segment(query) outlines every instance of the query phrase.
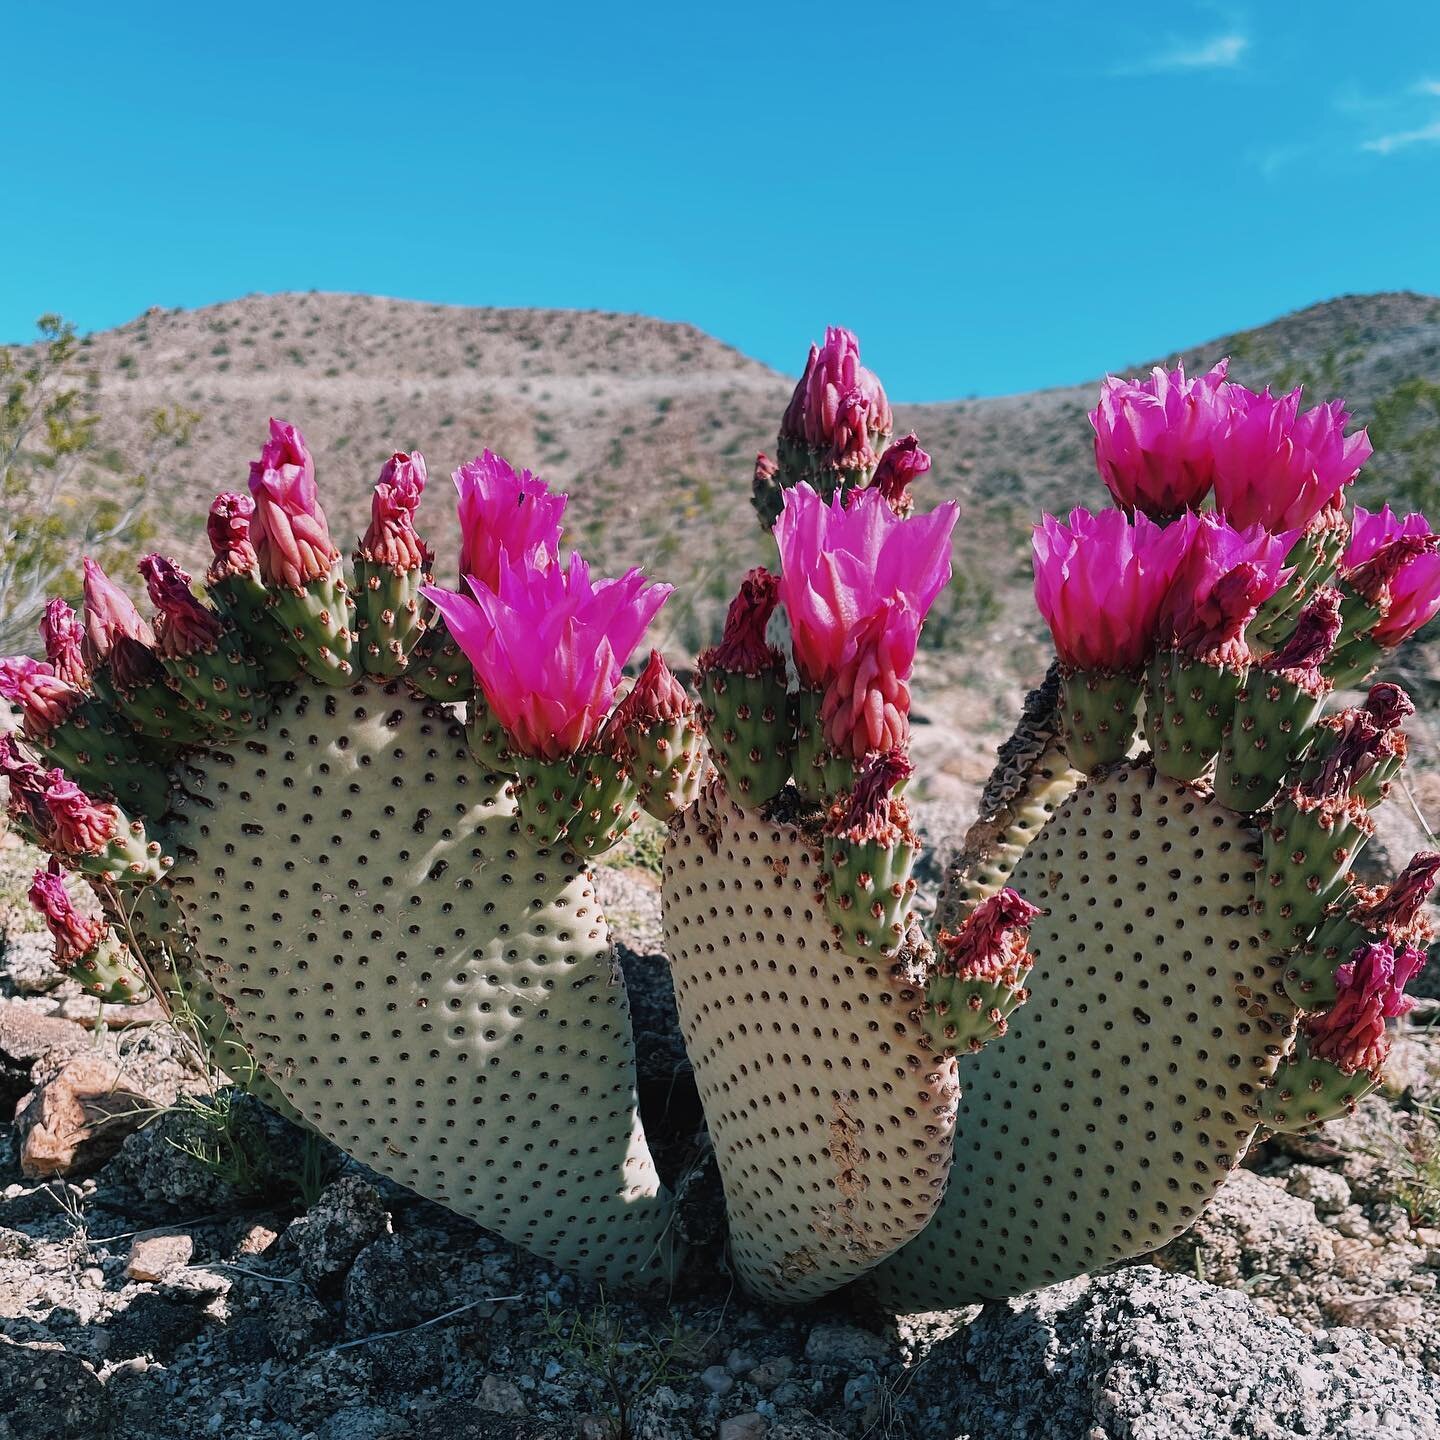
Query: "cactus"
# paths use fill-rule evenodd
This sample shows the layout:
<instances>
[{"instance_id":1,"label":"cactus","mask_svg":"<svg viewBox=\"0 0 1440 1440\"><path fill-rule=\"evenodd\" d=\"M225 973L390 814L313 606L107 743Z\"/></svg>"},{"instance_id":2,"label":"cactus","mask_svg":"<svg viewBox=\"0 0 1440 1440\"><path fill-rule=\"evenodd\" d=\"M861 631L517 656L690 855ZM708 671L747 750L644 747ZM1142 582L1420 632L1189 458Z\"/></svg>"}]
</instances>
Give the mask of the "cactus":
<instances>
[{"instance_id":1,"label":"cactus","mask_svg":"<svg viewBox=\"0 0 1440 1440\"><path fill-rule=\"evenodd\" d=\"M930 468L913 434L896 441L885 392L838 329L814 350L783 419L776 461L757 461L755 503L775 536L777 563L746 575L718 643L698 657L696 703L655 651L623 696L622 669L669 592L635 572L604 580L559 546L565 498L488 451L456 472L462 540L456 589L437 584L416 517L427 474L418 452L389 458L349 564L331 538L303 436L276 420L245 494L218 496L207 527L215 557L202 590L162 555L141 561L154 622L89 562L83 619L56 601L41 627L47 659L0 661L0 692L21 707L20 735L0 744L12 824L52 855L32 890L64 963L93 994L158 998L249 1054L257 1091L375 1167L566 1268L613 1283L664 1284L683 1259L637 1111L629 1004L589 871L644 810L666 822L664 921L681 1022L725 1189L733 1272L751 1292L784 1302L817 1298L863 1276L898 1305L945 1306L1016 1293L1147 1252L1190 1225L1259 1134L1323 1124L1373 1086L1431 930L1422 908L1440 872L1440 855L1420 855L1391 886L1367 890L1349 872L1405 759L1406 696L1384 682L1347 707L1332 698L1440 609L1440 543L1423 517L1346 511L1344 494L1369 449L1340 408L1250 394L1216 370L1107 383L1093 420L1098 465L1117 507L1036 526L1036 599L1056 646L1056 666L1025 705L928 932L915 910L909 691L923 619L949 578L954 504L917 510L911 488ZM101 913L77 909L65 871L92 884Z\"/></svg>"}]
</instances>

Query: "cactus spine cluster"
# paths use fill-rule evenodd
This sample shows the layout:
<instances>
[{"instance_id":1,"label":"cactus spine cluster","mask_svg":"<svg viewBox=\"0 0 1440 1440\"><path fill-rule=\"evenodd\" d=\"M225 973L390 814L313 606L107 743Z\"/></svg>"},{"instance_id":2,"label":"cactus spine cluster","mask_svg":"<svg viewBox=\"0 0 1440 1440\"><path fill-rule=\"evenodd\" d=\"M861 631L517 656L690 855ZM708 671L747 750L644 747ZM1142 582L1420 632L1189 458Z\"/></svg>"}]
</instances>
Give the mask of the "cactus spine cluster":
<instances>
[{"instance_id":1,"label":"cactus spine cluster","mask_svg":"<svg viewBox=\"0 0 1440 1440\"><path fill-rule=\"evenodd\" d=\"M731 1267L751 1292L781 1301L818 1297L864 1275L898 1305L946 1305L1016 1293L1153 1249L1189 1226L1259 1134L1320 1124L1372 1087L1431 932L1423 910L1440 858L1422 854L1388 887L1359 886L1350 869L1405 758L1406 696L1382 682L1346 706L1334 699L1440 608L1440 542L1424 520L1345 505L1367 448L1336 405L1309 412L1210 374L1108 382L1095 416L1097 462L1117 505L1036 527L1036 591L1058 658L1005 748L930 931L916 913L909 686L924 615L949 578L953 503L917 512L909 488L930 466L914 435L892 441L890 406L847 331L811 353L771 459L756 462L755 506L777 541L774 562L745 576L718 642L698 658L694 700L656 651L622 694L621 671L668 592L637 574L599 580L558 542L565 499L488 452L456 472L462 536L458 586L439 585L415 516L427 476L418 452L389 458L349 564L331 538L301 434L276 422L245 492L218 496L207 527L215 557L202 588L161 555L140 562L153 619L89 561L82 615L55 601L42 628L46 657L0 663L0 687L23 717L0 751L13 824L52 856L32 890L66 968L104 999L158 996L249 1054L260 1093L385 1173L565 1267L615 1283L663 1283L680 1263L672 1216L639 1120L627 997L589 871L645 810L665 822L664 923L681 1022L725 1189ZM792 644L772 643L780 611Z\"/></svg>"}]
</instances>

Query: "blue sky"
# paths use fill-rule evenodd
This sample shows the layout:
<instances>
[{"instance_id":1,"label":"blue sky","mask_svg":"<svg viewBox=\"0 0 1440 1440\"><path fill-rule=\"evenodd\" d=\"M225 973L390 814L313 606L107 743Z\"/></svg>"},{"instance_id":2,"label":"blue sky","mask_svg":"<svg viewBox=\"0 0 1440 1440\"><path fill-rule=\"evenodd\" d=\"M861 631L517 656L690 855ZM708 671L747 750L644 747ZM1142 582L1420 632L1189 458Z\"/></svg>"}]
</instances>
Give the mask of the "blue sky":
<instances>
[{"instance_id":1,"label":"blue sky","mask_svg":"<svg viewBox=\"0 0 1440 1440\"><path fill-rule=\"evenodd\" d=\"M0 227L0 341L26 338L36 314L58 309L86 329L115 325L153 304L195 306L259 290L353 290L452 303L607 308L687 320L789 372L827 321L850 325L895 399L941 399L1075 381L1347 291L1407 288L1440 293L1440 5L1310 0L1304 5L1044 3L624 5L387 3L83 4L9 6L0 22L8 114L33 121L0 157L7 215Z\"/></svg>"}]
</instances>

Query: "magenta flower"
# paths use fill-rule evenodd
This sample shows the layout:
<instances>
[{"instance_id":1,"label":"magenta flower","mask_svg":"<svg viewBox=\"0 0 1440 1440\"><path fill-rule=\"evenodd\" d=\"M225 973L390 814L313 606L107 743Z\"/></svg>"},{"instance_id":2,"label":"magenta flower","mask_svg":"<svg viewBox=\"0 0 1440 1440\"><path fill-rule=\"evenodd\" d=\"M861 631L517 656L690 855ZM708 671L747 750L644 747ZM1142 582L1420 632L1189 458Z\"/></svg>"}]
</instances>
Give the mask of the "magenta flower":
<instances>
[{"instance_id":1,"label":"magenta flower","mask_svg":"<svg viewBox=\"0 0 1440 1440\"><path fill-rule=\"evenodd\" d=\"M64 722L85 699L84 692L54 674L51 665L23 656L0 659L0 696L21 707L24 733L32 739L42 740L54 728Z\"/></svg>"},{"instance_id":2,"label":"magenta flower","mask_svg":"<svg viewBox=\"0 0 1440 1440\"><path fill-rule=\"evenodd\" d=\"M1270 598L1293 572L1282 567L1295 535L1276 536L1256 525L1239 532L1222 517L1208 512L1200 515L1188 514L1177 523L1190 533L1158 618L1162 645L1171 636L1176 647L1197 659L1234 645L1261 604Z\"/></svg>"},{"instance_id":3,"label":"magenta flower","mask_svg":"<svg viewBox=\"0 0 1440 1440\"><path fill-rule=\"evenodd\" d=\"M249 573L259 566L251 534L251 530L256 508L255 501L247 494L225 492L218 495L212 503L207 520L207 532L214 558L206 579L211 584L230 575Z\"/></svg>"},{"instance_id":4,"label":"magenta flower","mask_svg":"<svg viewBox=\"0 0 1440 1440\"><path fill-rule=\"evenodd\" d=\"M144 620L127 594L109 578L98 564L88 556L83 558L84 586L84 638L81 645L84 657L92 669L111 657L118 645L123 652L127 641L147 648L153 647L155 637L151 627Z\"/></svg>"},{"instance_id":5,"label":"magenta flower","mask_svg":"<svg viewBox=\"0 0 1440 1440\"><path fill-rule=\"evenodd\" d=\"M895 512L903 516L908 515L913 507L913 498L909 491L909 485L929 471L932 462L929 454L920 447L916 434L912 432L887 446L877 466L870 487L882 494Z\"/></svg>"},{"instance_id":6,"label":"magenta flower","mask_svg":"<svg viewBox=\"0 0 1440 1440\"><path fill-rule=\"evenodd\" d=\"M1304 1018L1312 1055L1328 1060L1348 1076L1362 1069L1373 1076L1378 1073L1390 1049L1384 1021L1407 1013L1414 1000L1403 993L1405 985L1424 964L1425 953L1407 945L1398 953L1385 941L1357 947L1350 961L1335 970L1337 997L1330 1009Z\"/></svg>"},{"instance_id":7,"label":"magenta flower","mask_svg":"<svg viewBox=\"0 0 1440 1440\"><path fill-rule=\"evenodd\" d=\"M501 555L508 555L511 567L543 568L558 558L562 519L568 496L552 493L541 479L527 470L517 472L506 460L488 450L453 473L461 535L460 574L462 579L473 578L490 590L498 589Z\"/></svg>"},{"instance_id":8,"label":"magenta flower","mask_svg":"<svg viewBox=\"0 0 1440 1440\"><path fill-rule=\"evenodd\" d=\"M271 440L263 447L260 459L250 464L249 488L255 504L251 535L263 579L269 584L297 590L329 573L338 556L318 499L313 460L297 427L270 419Z\"/></svg>"},{"instance_id":9,"label":"magenta flower","mask_svg":"<svg viewBox=\"0 0 1440 1440\"><path fill-rule=\"evenodd\" d=\"M780 433L784 439L806 446L840 468L865 468L875 463L874 441L893 431L893 418L886 395L877 377L860 364L858 339L851 332L839 327L827 327L824 344L818 347L812 344L805 368L782 419Z\"/></svg>"},{"instance_id":10,"label":"magenta flower","mask_svg":"<svg viewBox=\"0 0 1440 1440\"><path fill-rule=\"evenodd\" d=\"M115 806L95 800L57 768L46 772L43 798L51 823L46 837L49 844L59 853L75 855L97 855L120 831L120 815Z\"/></svg>"},{"instance_id":11,"label":"magenta flower","mask_svg":"<svg viewBox=\"0 0 1440 1440\"><path fill-rule=\"evenodd\" d=\"M767 628L779 601L779 583L774 575L763 567L756 567L747 573L728 609L721 641L700 654L696 664L701 671L716 669L752 676L784 670L784 656L766 641Z\"/></svg>"},{"instance_id":12,"label":"magenta flower","mask_svg":"<svg viewBox=\"0 0 1440 1440\"><path fill-rule=\"evenodd\" d=\"M1032 539L1037 606L1049 626L1060 662L1072 671L1132 672L1141 668L1155 648L1159 615L1191 536L1191 527L1177 524L1163 529L1139 512L1131 522L1120 510L1107 510L1098 515L1077 507L1065 523L1046 514Z\"/></svg>"},{"instance_id":13,"label":"magenta flower","mask_svg":"<svg viewBox=\"0 0 1440 1440\"><path fill-rule=\"evenodd\" d=\"M908 683L914 660L922 618L904 597L890 597L857 623L848 633L835 670L825 688L820 715L831 750L860 762L869 753L902 749L908 744L910 696Z\"/></svg>"},{"instance_id":14,"label":"magenta flower","mask_svg":"<svg viewBox=\"0 0 1440 1440\"><path fill-rule=\"evenodd\" d=\"M223 630L217 615L202 604L193 594L189 575L170 560L158 554L142 557L137 567L147 586L149 597L157 609L157 652L165 658L182 658L213 649Z\"/></svg>"},{"instance_id":15,"label":"magenta flower","mask_svg":"<svg viewBox=\"0 0 1440 1440\"><path fill-rule=\"evenodd\" d=\"M373 492L370 523L361 542L362 555L372 563L407 571L428 567L433 556L415 530L415 515L427 478L424 456L417 451L412 453L395 452L385 464Z\"/></svg>"},{"instance_id":16,"label":"magenta flower","mask_svg":"<svg viewBox=\"0 0 1440 1440\"><path fill-rule=\"evenodd\" d=\"M1435 610L1424 611L1429 599L1440 594L1435 578L1440 571L1434 561L1440 542L1425 516L1417 512L1397 518L1386 505L1380 513L1372 513L1356 504L1350 540L1341 561L1345 580L1360 596L1382 613L1376 636L1378 643L1395 646L1431 617Z\"/></svg>"},{"instance_id":17,"label":"magenta flower","mask_svg":"<svg viewBox=\"0 0 1440 1440\"><path fill-rule=\"evenodd\" d=\"M39 625L48 662L57 676L75 686L83 688L89 684L89 672L82 655L82 649L85 632L74 611L63 599L56 597L49 602Z\"/></svg>"},{"instance_id":18,"label":"magenta flower","mask_svg":"<svg viewBox=\"0 0 1440 1440\"><path fill-rule=\"evenodd\" d=\"M781 559L779 592L791 624L795 660L803 682L820 689L838 672L846 646L857 626L887 601L903 601L914 615L915 631L950 577L950 537L959 511L954 502L946 502L924 516L898 518L882 494L871 487L825 501L806 483L786 489L783 510L774 528Z\"/></svg>"},{"instance_id":19,"label":"magenta flower","mask_svg":"<svg viewBox=\"0 0 1440 1440\"><path fill-rule=\"evenodd\" d=\"M1299 413L1301 390L1277 398L1267 390L1258 395L1234 383L1225 386L1232 409L1230 427L1216 434L1214 486L1217 507L1237 528L1259 524L1275 532L1303 528L1326 508L1341 503L1343 488L1353 481L1373 450L1364 428L1347 437L1343 432L1351 417L1338 400Z\"/></svg>"},{"instance_id":20,"label":"magenta flower","mask_svg":"<svg viewBox=\"0 0 1440 1440\"><path fill-rule=\"evenodd\" d=\"M48 869L35 871L28 894L29 901L44 920L56 944L55 962L63 968L68 968L91 952L104 936L107 926L98 918L82 916L75 908L66 889L62 872L57 862L52 858Z\"/></svg>"},{"instance_id":21,"label":"magenta flower","mask_svg":"<svg viewBox=\"0 0 1440 1440\"><path fill-rule=\"evenodd\" d=\"M500 552L497 590L472 581L473 598L432 585L421 591L438 606L453 637L472 663L485 698L517 747L530 757L556 759L576 753L594 736L611 706L626 661L673 587L647 583L636 568L621 577L592 582L585 561L572 553L568 564L513 563L504 550Z\"/></svg>"},{"instance_id":22,"label":"magenta flower","mask_svg":"<svg viewBox=\"0 0 1440 1440\"><path fill-rule=\"evenodd\" d=\"M1207 373L1187 382L1182 365L1170 372L1156 366L1148 380L1125 380L1109 375L1103 383L1099 403L1088 417L1095 432L1094 449L1098 470L1116 501L1128 514L1138 510L1159 521L1199 507L1211 488L1215 472L1214 439L1230 422L1230 403L1224 379L1229 360L1223 360Z\"/></svg>"}]
</instances>

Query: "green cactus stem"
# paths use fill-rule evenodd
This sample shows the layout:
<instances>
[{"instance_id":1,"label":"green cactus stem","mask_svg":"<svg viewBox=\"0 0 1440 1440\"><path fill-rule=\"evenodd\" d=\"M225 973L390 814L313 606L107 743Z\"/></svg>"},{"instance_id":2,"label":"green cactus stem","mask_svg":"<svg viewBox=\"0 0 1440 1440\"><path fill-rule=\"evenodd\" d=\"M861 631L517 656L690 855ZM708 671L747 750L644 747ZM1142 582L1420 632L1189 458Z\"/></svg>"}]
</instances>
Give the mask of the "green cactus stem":
<instances>
[{"instance_id":1,"label":"green cactus stem","mask_svg":"<svg viewBox=\"0 0 1440 1440\"><path fill-rule=\"evenodd\" d=\"M276 584L268 590L269 615L282 632L303 670L321 683L342 688L355 679L356 637L356 610L338 559L329 571L300 586Z\"/></svg>"},{"instance_id":2,"label":"green cactus stem","mask_svg":"<svg viewBox=\"0 0 1440 1440\"><path fill-rule=\"evenodd\" d=\"M404 678L419 694L435 701L451 703L468 702L479 690L472 665L451 636L443 619L427 605L432 614L427 627L415 646Z\"/></svg>"},{"instance_id":3,"label":"green cactus stem","mask_svg":"<svg viewBox=\"0 0 1440 1440\"><path fill-rule=\"evenodd\" d=\"M1071 763L1079 770L1090 773L1125 760L1134 739L1138 720L1137 711L1142 689L1137 677L1129 674L1115 674L1097 671L1062 671L1060 697L1064 744Z\"/></svg>"},{"instance_id":4,"label":"green cactus stem","mask_svg":"<svg viewBox=\"0 0 1440 1440\"><path fill-rule=\"evenodd\" d=\"M365 673L382 678L392 678L407 672L411 655L425 631L420 588L431 579L426 571L382 563L357 555L354 559L355 605L357 632L356 648Z\"/></svg>"},{"instance_id":5,"label":"green cactus stem","mask_svg":"<svg viewBox=\"0 0 1440 1440\"><path fill-rule=\"evenodd\" d=\"M712 760L732 794L743 804L756 810L774 798L786 784L791 772L790 730L787 718L787 700L784 673L769 669L753 675L712 667L701 669L698 685L702 724Z\"/></svg>"},{"instance_id":6,"label":"green cactus stem","mask_svg":"<svg viewBox=\"0 0 1440 1440\"><path fill-rule=\"evenodd\" d=\"M520 758L513 749L509 738L478 685L469 698L466 731L470 752L478 764L489 773L508 776L517 774L517 766Z\"/></svg>"},{"instance_id":7,"label":"green cactus stem","mask_svg":"<svg viewBox=\"0 0 1440 1440\"><path fill-rule=\"evenodd\" d=\"M1302 1035L1298 1040L1294 1053L1279 1066L1270 1085L1261 1094L1260 1112L1262 1123L1271 1131L1301 1133L1325 1122L1353 1112L1359 1100L1376 1087L1379 1078L1362 1069L1347 1073L1328 1060L1311 1054L1308 1040Z\"/></svg>"},{"instance_id":8,"label":"green cactus stem","mask_svg":"<svg viewBox=\"0 0 1440 1440\"><path fill-rule=\"evenodd\" d=\"M1362 802L1349 795L1318 800L1297 789L1287 795L1263 830L1263 867L1257 883L1258 912L1264 925L1266 938L1281 951L1305 942L1346 887L1351 863L1375 828Z\"/></svg>"},{"instance_id":9,"label":"green cactus stem","mask_svg":"<svg viewBox=\"0 0 1440 1440\"><path fill-rule=\"evenodd\" d=\"M132 955L110 928L106 927L104 933L90 950L70 961L65 967L69 976L77 982L85 993L99 999L102 1003L127 1005L143 1003L151 997L151 991L143 972L136 964Z\"/></svg>"},{"instance_id":10,"label":"green cactus stem","mask_svg":"<svg viewBox=\"0 0 1440 1440\"><path fill-rule=\"evenodd\" d=\"M837 797L851 788L855 779L855 766L850 756L836 755L826 738L820 716L824 692L802 686L788 696L793 748L792 768L795 784L801 795L815 805L827 808Z\"/></svg>"},{"instance_id":11,"label":"green cactus stem","mask_svg":"<svg viewBox=\"0 0 1440 1440\"><path fill-rule=\"evenodd\" d=\"M165 807L170 784L163 764L141 748L141 742L110 706L96 696L86 696L57 723L43 730L27 730L27 738L52 766L58 766L93 793L114 798L133 814L159 815Z\"/></svg>"},{"instance_id":12,"label":"green cactus stem","mask_svg":"<svg viewBox=\"0 0 1440 1440\"><path fill-rule=\"evenodd\" d=\"M585 751L575 756L549 760L516 754L513 763L518 776L516 791L520 827L535 846L548 849L564 845L580 856L589 859L613 847L640 816L634 784L628 767L601 751Z\"/></svg>"},{"instance_id":13,"label":"green cactus stem","mask_svg":"<svg viewBox=\"0 0 1440 1440\"><path fill-rule=\"evenodd\" d=\"M232 733L252 728L259 720L269 705L264 676L245 651L250 641L234 628L228 630L214 646L182 656L162 656L161 660L171 688L191 706L197 714L217 730Z\"/></svg>"},{"instance_id":14,"label":"green cactus stem","mask_svg":"<svg viewBox=\"0 0 1440 1440\"><path fill-rule=\"evenodd\" d=\"M1218 759L1214 784L1216 798L1230 809L1246 814L1269 805L1293 764L1303 756L1311 744L1328 688L1293 672L1273 672L1252 666L1241 689Z\"/></svg>"},{"instance_id":15,"label":"green cactus stem","mask_svg":"<svg viewBox=\"0 0 1440 1440\"><path fill-rule=\"evenodd\" d=\"M255 665L265 685L287 683L295 678L301 671L299 658L283 641L284 637L269 607L269 595L259 575L258 567L240 570L212 571L207 579L207 592L216 609L247 642L245 648Z\"/></svg>"},{"instance_id":16,"label":"green cactus stem","mask_svg":"<svg viewBox=\"0 0 1440 1440\"><path fill-rule=\"evenodd\" d=\"M1145 729L1157 770L1175 780L1192 781L1201 778L1222 748L1225 727L1231 717L1244 677L1244 670L1228 663L1196 658L1174 649L1160 651L1147 669L1145 696Z\"/></svg>"}]
</instances>

